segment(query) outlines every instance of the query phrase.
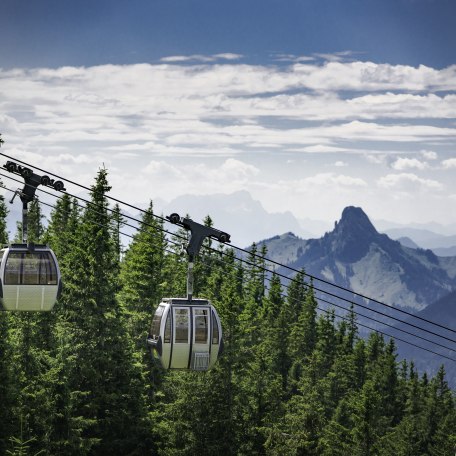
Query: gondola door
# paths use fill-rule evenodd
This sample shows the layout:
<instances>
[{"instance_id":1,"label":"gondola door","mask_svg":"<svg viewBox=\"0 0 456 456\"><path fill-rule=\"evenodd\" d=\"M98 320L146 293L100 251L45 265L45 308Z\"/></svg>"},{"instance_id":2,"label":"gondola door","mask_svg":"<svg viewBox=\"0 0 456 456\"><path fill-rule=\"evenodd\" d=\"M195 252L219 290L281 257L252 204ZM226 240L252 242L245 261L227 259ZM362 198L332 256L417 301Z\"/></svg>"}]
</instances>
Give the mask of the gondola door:
<instances>
[{"instance_id":1,"label":"gondola door","mask_svg":"<svg viewBox=\"0 0 456 456\"><path fill-rule=\"evenodd\" d=\"M172 368L182 369L186 369L188 368L191 349L190 336L191 338L190 329L190 307L173 307L173 335L172 362Z\"/></svg>"},{"instance_id":2,"label":"gondola door","mask_svg":"<svg viewBox=\"0 0 456 456\"><path fill-rule=\"evenodd\" d=\"M210 337L209 330L210 326L209 322L210 316L210 307L202 308L197 307L192 309L193 327L193 341L191 367L194 370L206 370L209 368L210 354L210 343L209 345Z\"/></svg>"}]
</instances>

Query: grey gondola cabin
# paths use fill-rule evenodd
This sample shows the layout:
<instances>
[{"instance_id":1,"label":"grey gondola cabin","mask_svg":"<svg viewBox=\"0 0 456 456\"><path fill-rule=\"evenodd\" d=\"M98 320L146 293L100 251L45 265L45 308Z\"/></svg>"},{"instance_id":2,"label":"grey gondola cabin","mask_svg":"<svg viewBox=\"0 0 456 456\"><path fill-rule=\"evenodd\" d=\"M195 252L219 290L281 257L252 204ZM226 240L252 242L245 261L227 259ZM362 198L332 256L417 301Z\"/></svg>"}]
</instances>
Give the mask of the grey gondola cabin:
<instances>
[{"instance_id":1,"label":"grey gondola cabin","mask_svg":"<svg viewBox=\"0 0 456 456\"><path fill-rule=\"evenodd\" d=\"M0 275L1 280L0 295L1 310L12 311L51 311L61 291L61 279L58 265L55 255L47 245L21 244L11 244L0 251L1 258Z\"/></svg>"},{"instance_id":2,"label":"grey gondola cabin","mask_svg":"<svg viewBox=\"0 0 456 456\"><path fill-rule=\"evenodd\" d=\"M158 360L164 369L187 369L201 371L209 370L216 362L223 349L222 330L219 318L215 309L208 301L203 299L165 298L159 305L153 318L147 342L151 349L154 358Z\"/></svg>"}]
</instances>

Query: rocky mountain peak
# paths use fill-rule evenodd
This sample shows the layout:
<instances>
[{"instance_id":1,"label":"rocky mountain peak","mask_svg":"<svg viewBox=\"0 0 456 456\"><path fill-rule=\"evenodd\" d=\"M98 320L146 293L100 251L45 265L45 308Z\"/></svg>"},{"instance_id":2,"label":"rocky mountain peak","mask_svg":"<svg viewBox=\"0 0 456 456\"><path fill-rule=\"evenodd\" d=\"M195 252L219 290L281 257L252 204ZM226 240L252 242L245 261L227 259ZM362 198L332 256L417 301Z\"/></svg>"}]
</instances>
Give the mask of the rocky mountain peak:
<instances>
[{"instance_id":1,"label":"rocky mountain peak","mask_svg":"<svg viewBox=\"0 0 456 456\"><path fill-rule=\"evenodd\" d=\"M341 218L339 222L336 222L334 231L342 232L346 232L348 231L355 234L364 236L368 235L377 234L377 232L374 226L370 221L366 214L360 207L348 206L343 210Z\"/></svg>"},{"instance_id":2,"label":"rocky mountain peak","mask_svg":"<svg viewBox=\"0 0 456 456\"><path fill-rule=\"evenodd\" d=\"M381 236L376 230L363 210L359 207L349 206L344 209L340 221L335 223L334 231L326 235L331 244L330 249L340 260L348 262L353 262L365 255L371 244L374 240Z\"/></svg>"}]
</instances>

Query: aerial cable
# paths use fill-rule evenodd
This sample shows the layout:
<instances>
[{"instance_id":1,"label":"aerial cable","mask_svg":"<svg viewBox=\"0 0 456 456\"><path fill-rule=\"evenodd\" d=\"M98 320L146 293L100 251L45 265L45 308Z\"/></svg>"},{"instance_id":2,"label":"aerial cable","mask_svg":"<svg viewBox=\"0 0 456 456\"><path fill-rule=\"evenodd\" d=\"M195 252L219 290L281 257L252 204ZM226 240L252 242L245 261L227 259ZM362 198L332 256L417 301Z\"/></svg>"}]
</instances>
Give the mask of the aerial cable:
<instances>
[{"instance_id":1,"label":"aerial cable","mask_svg":"<svg viewBox=\"0 0 456 456\"><path fill-rule=\"evenodd\" d=\"M339 299L363 308L367 310L402 323L433 335L447 340L456 344L455 340L418 326L398 318L375 309L372 309L359 303L354 302L348 299L317 287L313 286L315 290L330 296L334 298ZM244 259L235 257L237 260L260 269L268 273L274 272L264 267L250 262ZM151 227L181 238L184 239L183 237L164 229L160 227L157 227L147 224ZM83 201L88 205L93 205L92 202L80 197L66 193L72 197ZM295 279L276 272L281 278L291 281ZM125 214L120 214L139 223L143 223L141 221ZM216 250L206 246L205 248L223 255L225 252ZM55 195L40 188L37 189L56 198L56 195ZM21 182L12 177L1 173L0 175L16 181ZM138 228L125 222L123 222L124 225L136 229ZM267 259L258 255L257 257L267 261ZM114 212L115 209L107 208L110 212ZM302 271L297 271L305 274ZM58 198L63 198L58 196L57 196Z\"/></svg>"},{"instance_id":2,"label":"aerial cable","mask_svg":"<svg viewBox=\"0 0 456 456\"><path fill-rule=\"evenodd\" d=\"M146 230L141 227L129 224L126 222L122 222L121 225L130 227L134 229L138 232L143 232ZM164 237L160 239L162 239L167 245L171 244L181 248L181 244L168 238ZM88 210L97 215L97 214L101 215L100 213L89 207L79 204L77 201L76 203L79 208ZM57 206L48 203L41 200L37 199L40 205L44 205L53 209ZM135 239L135 236L128 233L123 232L119 230L119 234L128 238ZM108 227L108 225L93 220L94 224L101 227ZM1 187L14 194L16 191L11 189L4 185ZM40 189L39 190L50 195L61 199L62 197L57 196L44 190ZM65 212L69 215L69 210Z\"/></svg>"},{"instance_id":3,"label":"aerial cable","mask_svg":"<svg viewBox=\"0 0 456 456\"><path fill-rule=\"evenodd\" d=\"M375 299L362 294L353 290L348 289L340 285L338 285L329 281L307 273L305 271L301 271L288 265L284 265L276 261L251 252L248 250L232 245L233 248L238 250L242 252L253 256L259 259L262 259L274 265L285 268L294 272L301 272L308 277L316 281L318 281L330 286L334 287L343 291L351 293L361 298L383 306L387 307L391 310L397 311L418 319L446 330L456 333L456 331L450 328L440 324L416 315L399 308L393 307L387 304Z\"/></svg>"},{"instance_id":4,"label":"aerial cable","mask_svg":"<svg viewBox=\"0 0 456 456\"><path fill-rule=\"evenodd\" d=\"M444 345L426 338L417 334L408 331L404 329L399 328L393 325L374 318L361 313L353 311L356 315L368 319L380 324L391 328L397 331L404 333L440 347L450 351L454 351L456 350ZM317 300L328 304L346 311L350 311L350 310L340 305L324 299L320 297L315 297Z\"/></svg>"},{"instance_id":5,"label":"aerial cable","mask_svg":"<svg viewBox=\"0 0 456 456\"><path fill-rule=\"evenodd\" d=\"M60 191L63 193L74 199L82 201L87 205L83 206L78 203L78 207L84 208L88 208L89 206L94 205L91 201L79 196L74 195L66 191ZM164 228L160 227L156 227L147 223L146 225L156 229L165 233L176 237L186 241L186 238L175 233L169 231ZM62 199L63 197L49 192L41 188L36 189L41 192L56 198ZM140 223L144 223L141 221L134 217L127 214L121 213L121 216L128 219ZM10 179L17 182L21 182L15 178L0 172L0 176ZM135 226L131 225L126 222L122 222L122 224L129 227L136 228ZM116 210L108 207L106 209L113 214ZM151 214L155 217L159 217L154 214ZM145 213L147 211L143 210L141 211Z\"/></svg>"},{"instance_id":6,"label":"aerial cable","mask_svg":"<svg viewBox=\"0 0 456 456\"><path fill-rule=\"evenodd\" d=\"M453 343L456 343L456 340L442 335L427 329L421 327L409 322L387 314L378 310L369 308L369 307L325 290L312 285L313 289L316 291L323 293L332 297L346 302L365 309L383 316L389 318L417 329L447 340ZM278 276L291 282L296 281L296 279L266 268L266 267L256 264L242 258L234 257L239 261L248 265L256 267L261 270L268 273L274 273ZM306 274L302 271L298 271L296 272L301 273L305 276ZM306 282L305 285L309 286L309 282ZM222 251L221 254L227 254Z\"/></svg>"},{"instance_id":7,"label":"aerial cable","mask_svg":"<svg viewBox=\"0 0 456 456\"><path fill-rule=\"evenodd\" d=\"M380 324L394 329L399 332L415 337L429 343L433 344L450 351L454 351L456 350L437 342L436 342L419 335L397 327L388 323L379 320L367 315L361 313L354 310L352 310L354 314ZM350 309L317 296L315 296L315 299L320 302L323 302L332 306L336 307L345 311L352 311ZM373 331L380 332L375 329L357 322L361 326L363 326ZM265 275L264 279L269 282L273 280L269 277ZM309 288L310 287L309 283L303 282L303 285ZM326 312L326 310L317 306L318 310ZM282 285L284 288L288 289L290 285ZM288 295L281 294L283 297L289 299ZM407 343L408 342L397 337L397 339ZM348 301L351 304L356 305L354 302ZM451 361L456 361L456 359L447 358L453 360ZM394 337L387 334L384 334L390 337ZM337 318L341 315L336 314ZM296 298L292 299L297 302ZM315 287L311 286L315 291ZM266 286L264 290L267 290ZM417 346L419 348L423 348L418 346ZM431 352L437 354L437 353Z\"/></svg>"},{"instance_id":8,"label":"aerial cable","mask_svg":"<svg viewBox=\"0 0 456 456\"><path fill-rule=\"evenodd\" d=\"M144 209L135 206L117 199L111 196L106 195L107 198L120 204L122 204L139 211L144 212ZM90 192L92 189L88 187L68 179L65 179L65 181L74 185L82 188ZM5 156L5 157L19 162L28 166L33 166L23 161L0 152L0 155ZM48 172L38 167L34 166L37 169L48 174L51 174L59 179L63 179L56 174L51 172ZM163 217L159 216L155 214L155 218L156 217L163 221L168 221Z\"/></svg>"},{"instance_id":9,"label":"aerial cable","mask_svg":"<svg viewBox=\"0 0 456 456\"><path fill-rule=\"evenodd\" d=\"M454 362L456 362L456 359L450 357L434 351L411 342L396 336L393 336L380 330L371 327L356 321L356 326L361 326L369 330L388 337L392 338L393 340L397 340L420 349ZM332 315L336 318L339 318L348 321L350 321L349 317L339 315L328 310L317 306L317 309L327 314ZM286 295L281 295L284 297L289 297ZM450 349L449 349L451 351L455 351Z\"/></svg>"},{"instance_id":10,"label":"aerial cable","mask_svg":"<svg viewBox=\"0 0 456 456\"><path fill-rule=\"evenodd\" d=\"M371 317L352 310L355 315L371 320L375 322L392 328L398 331L412 336L427 342L441 347L450 351L454 351L450 348L435 341L432 341L421 336L399 328ZM452 361L456 361L456 360L444 355L435 352L426 348L400 338L386 333L356 321L356 325L364 327L368 329L403 342L436 355L441 356ZM351 310L342 306L319 297L315 296L316 301L324 302L330 305L341 309L345 311L349 311ZM144 230L144 228L128 224L123 221L122 225L130 226L140 232ZM166 238L162 238L165 243L180 246L180 244L171 240ZM83 209L89 210L95 213L99 213L89 207L80 205L78 202L77 205ZM39 204L45 205L51 208L55 208L54 205L38 200ZM119 230L119 234L134 239L134 236ZM169 254L176 255L177 253L164 247L164 251ZM331 312L321 307L317 306L317 309L323 312L330 314ZM346 319L348 318L337 314L333 314L337 318ZM95 224L104 227L108 225L94 221ZM7 190L15 194L15 191L5 186L3 187ZM268 269L259 267L259 269L262 269L266 272L273 272ZM270 282L272 279L266 275L264 279ZM286 300L291 298L287 295L281 294ZM57 196L42 190L40 190L52 196ZM234 260L240 261L239 258L234 257ZM287 289L290 285L282 285ZM303 285L308 286L310 285L304 282ZM203 256L202 262L206 262ZM265 291L267 291L268 287L265 287ZM222 253L224 252L217 251L217 253ZM349 302L354 305L356 303Z\"/></svg>"},{"instance_id":11,"label":"aerial cable","mask_svg":"<svg viewBox=\"0 0 456 456\"><path fill-rule=\"evenodd\" d=\"M378 320L355 311L356 310L349 309L321 298L315 296L316 302L321 302L321 301L346 311L352 311L356 316L360 316L392 328L409 335L415 337L424 341L441 347L451 352L455 350L446 346L428 339L416 334L397 328L392 325L382 322ZM435 355L442 357L451 361L456 362L456 359L450 357L401 338L387 333L381 330L373 328L356 320L356 326L360 326L375 332L402 342ZM317 305L316 308L320 311L332 315L337 318L350 321L348 317L334 313ZM291 297L287 294L281 293L281 295L284 299L291 300L298 302L296 298ZM270 282L273 280L269 277L265 276L266 281ZM271 289L266 286L264 286L265 291L269 291ZM303 285L310 286L304 282ZM288 285L283 287L288 288Z\"/></svg>"},{"instance_id":12,"label":"aerial cable","mask_svg":"<svg viewBox=\"0 0 456 456\"><path fill-rule=\"evenodd\" d=\"M314 290L318 291L334 298L339 299L378 314L420 330L449 341L455 343L455 340L413 324L375 309L370 308L361 304L335 294L323 289L313 286ZM262 266L241 258L235 258L239 261L258 268L268 273L274 272ZM146 224L153 228L158 229L166 233L185 239L176 233L172 233L165 229L160 227L156 227L149 224ZM67 193L71 197L84 201L88 205L93 205L92 202L81 197ZM277 275L284 279L291 281L296 280L283 274L275 272ZM226 254L225 252L216 250L209 247L204 247L208 250L222 254ZM120 214L139 223L143 223L141 221L125 214ZM21 182L12 177L1 173L0 175L16 181ZM54 197L56 197L56 195L50 193L40 188L37 189ZM270 261L267 258L256 255L254 256L258 258L266 261ZM123 222L124 225L136 229L138 228L125 222ZM115 209L107 208L110 212L114 212ZM305 272L294 270L308 276ZM398 310L400 309L395 309L388 306L391 310ZM243 250L248 254L250 252ZM279 264L281 263L273 262Z\"/></svg>"},{"instance_id":13,"label":"aerial cable","mask_svg":"<svg viewBox=\"0 0 456 456\"><path fill-rule=\"evenodd\" d=\"M299 272L316 281L318 281L341 290L355 295L361 298L381 305L386 307L392 311L397 311L425 322L434 325L451 332L456 333L456 330L450 328L422 317L413 314L402 309L390 306L383 302L346 288L315 276L309 274L304 271L300 271L294 268L275 261L257 254L255 254L243 248L232 245L232 248L253 256L275 265L282 267L295 272ZM145 210L110 196L106 195L107 198L144 213ZM425 329L411 324L405 321L389 316L388 317L430 333L439 337L442 337L454 342L454 340L444 337ZM343 300L348 300L319 288L318 291ZM68 182L85 189L91 192L90 188L67 179L64 179ZM169 221L155 214L151 214L155 217L163 221ZM13 159L15 158L0 152L0 155ZM84 200L85 199L69 194L69 196ZM288 276L280 275L288 280L292 280ZM29 166L29 164L23 161L16 159L18 161ZM61 177L53 173L47 173L59 178ZM171 233L163 229L163 231L176 236L176 233ZM368 310L378 313L380 312L369 308ZM47 172L45 170L38 168L40 171ZM130 217L124 214L127 218L135 219Z\"/></svg>"}]
</instances>

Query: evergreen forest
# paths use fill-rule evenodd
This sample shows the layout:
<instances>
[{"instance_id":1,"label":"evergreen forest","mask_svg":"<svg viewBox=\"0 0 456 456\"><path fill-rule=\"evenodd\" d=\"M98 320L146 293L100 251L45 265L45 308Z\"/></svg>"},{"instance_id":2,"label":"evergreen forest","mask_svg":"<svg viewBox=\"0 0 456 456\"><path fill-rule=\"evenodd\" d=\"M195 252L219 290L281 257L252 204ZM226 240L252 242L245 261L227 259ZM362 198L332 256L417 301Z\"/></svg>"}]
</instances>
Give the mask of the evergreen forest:
<instances>
[{"instance_id":1,"label":"evergreen forest","mask_svg":"<svg viewBox=\"0 0 456 456\"><path fill-rule=\"evenodd\" d=\"M0 455L145 455L178 456L230 455L413 456L454 456L456 445L456 398L446 381L443 366L434 378L419 374L411 362L398 361L394 342L374 332L366 339L359 336L354 310L341 320L331 309L320 313L312 285L302 271L285 288L277 275L265 275L263 255L253 244L248 262L238 262L232 249L206 241L195 267L195 296L209 298L218 310L224 333L224 351L215 368L207 372L163 371L151 357L145 342L155 308L162 297L185 296L187 259L179 254L179 247L166 241L161 218L155 217L152 201L142 215L142 224L126 247L120 242L123 220L119 207L111 205L107 197L110 190L107 170L100 169L91 188L90 203L81 208L77 200L65 194L57 201L47 222L37 199L29 205L29 241L48 243L58 257L64 285L62 295L51 313L0 313ZM10 242L6 228L7 206L3 198L0 202L0 235L2 243Z\"/></svg>"}]
</instances>

